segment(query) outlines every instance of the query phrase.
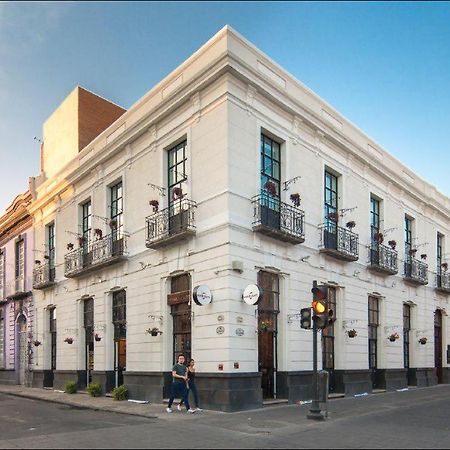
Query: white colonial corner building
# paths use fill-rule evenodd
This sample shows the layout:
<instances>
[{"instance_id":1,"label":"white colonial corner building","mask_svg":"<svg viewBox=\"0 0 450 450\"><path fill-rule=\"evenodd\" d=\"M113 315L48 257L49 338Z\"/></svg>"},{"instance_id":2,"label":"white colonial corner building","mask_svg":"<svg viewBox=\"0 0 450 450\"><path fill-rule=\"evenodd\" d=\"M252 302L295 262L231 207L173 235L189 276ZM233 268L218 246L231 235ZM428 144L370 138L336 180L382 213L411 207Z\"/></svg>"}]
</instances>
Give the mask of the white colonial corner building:
<instances>
[{"instance_id":1,"label":"white colonial corner building","mask_svg":"<svg viewBox=\"0 0 450 450\"><path fill-rule=\"evenodd\" d=\"M33 347L33 385L60 388L69 380L77 380L81 388L91 381L100 382L105 392L124 382L132 399L160 401L167 396L173 360L180 351L196 360L199 393L203 407L228 411L258 407L264 399L275 398L295 401L311 398L312 331L300 328L299 311L311 305L313 280L328 286L329 302L336 312L336 321L322 333L319 366L330 372L330 391L352 395L377 389L394 389L448 382L449 309L450 277L446 262L450 253L450 200L417 176L344 117L227 25L127 111L77 86L44 124L40 175L31 179L32 202L28 208L33 219L35 249L45 253L45 260L34 269L34 340L42 343ZM257 303L242 295L257 286L261 295Z\"/></svg>"}]
</instances>

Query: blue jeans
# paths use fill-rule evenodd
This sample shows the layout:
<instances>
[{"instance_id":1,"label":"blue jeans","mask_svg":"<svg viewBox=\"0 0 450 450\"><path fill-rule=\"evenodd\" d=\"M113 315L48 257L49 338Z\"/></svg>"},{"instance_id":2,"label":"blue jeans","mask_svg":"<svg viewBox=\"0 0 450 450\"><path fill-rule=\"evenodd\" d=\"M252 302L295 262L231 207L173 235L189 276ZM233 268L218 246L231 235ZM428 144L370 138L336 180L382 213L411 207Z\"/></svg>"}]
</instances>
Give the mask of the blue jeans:
<instances>
[{"instance_id":1,"label":"blue jeans","mask_svg":"<svg viewBox=\"0 0 450 450\"><path fill-rule=\"evenodd\" d=\"M172 405L175 397L181 397L181 403L185 404L187 410L191 409L189 404L188 397L188 390L186 386L185 382L180 382L176 381L172 383L172 388L171 397L170 397L168 406L170 409Z\"/></svg>"},{"instance_id":2,"label":"blue jeans","mask_svg":"<svg viewBox=\"0 0 450 450\"><path fill-rule=\"evenodd\" d=\"M194 381L190 380L188 383L189 383L189 389L187 393L187 398L189 397L189 393L192 392L194 397L195 406L198 408L199 406L198 393L196 385ZM180 403L180 406L183 402L184 403L183 399Z\"/></svg>"}]
</instances>

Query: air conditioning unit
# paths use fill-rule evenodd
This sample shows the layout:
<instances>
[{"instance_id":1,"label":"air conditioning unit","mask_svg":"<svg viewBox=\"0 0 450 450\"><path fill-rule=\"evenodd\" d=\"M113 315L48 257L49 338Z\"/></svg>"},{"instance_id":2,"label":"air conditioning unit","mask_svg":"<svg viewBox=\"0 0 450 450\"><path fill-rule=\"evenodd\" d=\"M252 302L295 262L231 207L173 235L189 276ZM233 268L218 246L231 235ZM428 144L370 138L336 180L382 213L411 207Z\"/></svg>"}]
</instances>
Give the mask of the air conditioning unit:
<instances>
[{"instance_id":1,"label":"air conditioning unit","mask_svg":"<svg viewBox=\"0 0 450 450\"><path fill-rule=\"evenodd\" d=\"M243 262L238 260L234 260L233 262L232 260L232 270L237 272L242 273L244 269L243 264Z\"/></svg>"}]
</instances>

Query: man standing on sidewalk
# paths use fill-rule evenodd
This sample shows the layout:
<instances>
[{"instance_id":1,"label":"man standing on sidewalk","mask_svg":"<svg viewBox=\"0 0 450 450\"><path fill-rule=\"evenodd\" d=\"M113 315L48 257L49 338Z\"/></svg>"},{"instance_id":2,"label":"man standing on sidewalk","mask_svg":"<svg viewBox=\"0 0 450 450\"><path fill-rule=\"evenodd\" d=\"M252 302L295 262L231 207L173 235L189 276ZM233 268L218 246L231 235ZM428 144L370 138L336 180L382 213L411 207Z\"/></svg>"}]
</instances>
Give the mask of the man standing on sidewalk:
<instances>
[{"instance_id":1,"label":"man standing on sidewalk","mask_svg":"<svg viewBox=\"0 0 450 450\"><path fill-rule=\"evenodd\" d=\"M171 407L176 396L179 396L187 409L188 413L193 413L196 411L192 409L191 410L188 399L187 378L187 368L184 364L185 362L185 358L183 354L179 354L177 358L177 363L173 366L172 371L172 375L173 379L171 396L169 400L168 408L165 410L169 413L173 413Z\"/></svg>"}]
</instances>

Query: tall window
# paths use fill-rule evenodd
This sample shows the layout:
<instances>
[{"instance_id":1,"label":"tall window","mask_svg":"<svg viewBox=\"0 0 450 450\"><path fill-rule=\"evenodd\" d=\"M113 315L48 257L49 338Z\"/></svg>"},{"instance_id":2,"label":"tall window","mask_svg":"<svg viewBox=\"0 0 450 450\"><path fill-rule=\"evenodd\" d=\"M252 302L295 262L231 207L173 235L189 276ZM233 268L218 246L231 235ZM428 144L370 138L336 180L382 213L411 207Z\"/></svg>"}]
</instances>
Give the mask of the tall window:
<instances>
[{"instance_id":1,"label":"tall window","mask_svg":"<svg viewBox=\"0 0 450 450\"><path fill-rule=\"evenodd\" d=\"M371 202L370 215L371 233L371 237L372 243L376 243L377 242L375 236L379 232L380 228L380 201L373 197L371 197L370 202Z\"/></svg>"},{"instance_id":2,"label":"tall window","mask_svg":"<svg viewBox=\"0 0 450 450\"><path fill-rule=\"evenodd\" d=\"M322 330L322 362L324 370L334 370L334 345L335 333L334 322ZM327 307L331 309L336 312L336 289L332 287L328 287ZM331 376L330 378L330 389L331 387Z\"/></svg>"},{"instance_id":3,"label":"tall window","mask_svg":"<svg viewBox=\"0 0 450 450\"><path fill-rule=\"evenodd\" d=\"M87 249L87 246L90 241L91 231L92 225L91 202L90 200L82 205L82 237L84 238L84 242Z\"/></svg>"},{"instance_id":4,"label":"tall window","mask_svg":"<svg viewBox=\"0 0 450 450\"><path fill-rule=\"evenodd\" d=\"M116 339L122 336L126 336L126 293L123 289L119 291L113 292L113 322L115 329L115 337Z\"/></svg>"},{"instance_id":5,"label":"tall window","mask_svg":"<svg viewBox=\"0 0 450 450\"><path fill-rule=\"evenodd\" d=\"M368 301L368 346L369 368L371 370L375 370L377 367L377 347L379 320L379 298L371 296L369 296Z\"/></svg>"},{"instance_id":6,"label":"tall window","mask_svg":"<svg viewBox=\"0 0 450 450\"><path fill-rule=\"evenodd\" d=\"M0 250L0 301L4 299L4 280L5 276L4 267L4 255L3 251Z\"/></svg>"},{"instance_id":7,"label":"tall window","mask_svg":"<svg viewBox=\"0 0 450 450\"><path fill-rule=\"evenodd\" d=\"M329 172L325 170L325 180L324 203L324 207L325 223L333 225L337 222L332 220L330 215L337 214L338 210L338 180L336 176Z\"/></svg>"},{"instance_id":8,"label":"tall window","mask_svg":"<svg viewBox=\"0 0 450 450\"><path fill-rule=\"evenodd\" d=\"M405 260L410 260L410 251L412 248L412 219L409 218L405 216Z\"/></svg>"},{"instance_id":9,"label":"tall window","mask_svg":"<svg viewBox=\"0 0 450 450\"><path fill-rule=\"evenodd\" d=\"M94 340L93 336L94 326L94 302L93 298L89 298L83 302L84 309L83 314L85 334L86 356L86 369L88 372L88 381L91 382L92 381L91 372L94 368Z\"/></svg>"},{"instance_id":10,"label":"tall window","mask_svg":"<svg viewBox=\"0 0 450 450\"><path fill-rule=\"evenodd\" d=\"M411 319L411 309L410 305L403 304L403 346L404 364L404 368L410 368L410 341Z\"/></svg>"},{"instance_id":11,"label":"tall window","mask_svg":"<svg viewBox=\"0 0 450 450\"><path fill-rule=\"evenodd\" d=\"M186 170L186 166L187 158L186 151L187 141L183 141L169 150L168 153L168 193L169 207L172 207L174 200L174 195L173 190L176 188L182 188L182 183L187 180Z\"/></svg>"},{"instance_id":12,"label":"tall window","mask_svg":"<svg viewBox=\"0 0 450 450\"><path fill-rule=\"evenodd\" d=\"M190 300L191 296L190 292L191 288L190 274L183 274L172 278L171 279L171 296L175 301L171 302L171 313L173 320L173 360L176 361L176 358L179 353L183 353L188 361L191 357L191 307Z\"/></svg>"},{"instance_id":13,"label":"tall window","mask_svg":"<svg viewBox=\"0 0 450 450\"><path fill-rule=\"evenodd\" d=\"M51 338L51 370L56 370L56 360L57 340L56 317L56 308L51 308L49 312L49 327Z\"/></svg>"},{"instance_id":14,"label":"tall window","mask_svg":"<svg viewBox=\"0 0 450 450\"><path fill-rule=\"evenodd\" d=\"M437 234L437 271L436 269L437 275L437 286L440 287L442 286L441 274L442 272L442 267L443 259L442 261L443 253L443 240L444 236L442 234L438 233Z\"/></svg>"},{"instance_id":15,"label":"tall window","mask_svg":"<svg viewBox=\"0 0 450 450\"><path fill-rule=\"evenodd\" d=\"M120 239L123 234L123 195L122 182L119 182L110 188L110 193L111 203L110 207L111 213L111 220L115 221L115 225L112 229L112 236L113 240Z\"/></svg>"},{"instance_id":16,"label":"tall window","mask_svg":"<svg viewBox=\"0 0 450 450\"><path fill-rule=\"evenodd\" d=\"M25 262L24 247L24 242L21 238L21 240L17 241L15 245L15 277L16 281L15 286L16 292L24 291L24 272L25 268L24 266Z\"/></svg>"},{"instance_id":17,"label":"tall window","mask_svg":"<svg viewBox=\"0 0 450 450\"><path fill-rule=\"evenodd\" d=\"M50 280L54 280L55 262L55 226L53 222L52 224L48 225L47 228L47 245L49 260L49 278Z\"/></svg>"},{"instance_id":18,"label":"tall window","mask_svg":"<svg viewBox=\"0 0 450 450\"><path fill-rule=\"evenodd\" d=\"M263 134L261 134L261 190L263 195L267 195L267 193L271 191L267 189L268 184L266 183L271 182L275 187L275 191L271 193L272 197L280 198L280 144Z\"/></svg>"},{"instance_id":19,"label":"tall window","mask_svg":"<svg viewBox=\"0 0 450 450\"><path fill-rule=\"evenodd\" d=\"M4 308L0 307L0 368L4 368L4 324L3 313L3 309ZM0 259L2 256L0 252L0 254Z\"/></svg>"}]
</instances>

